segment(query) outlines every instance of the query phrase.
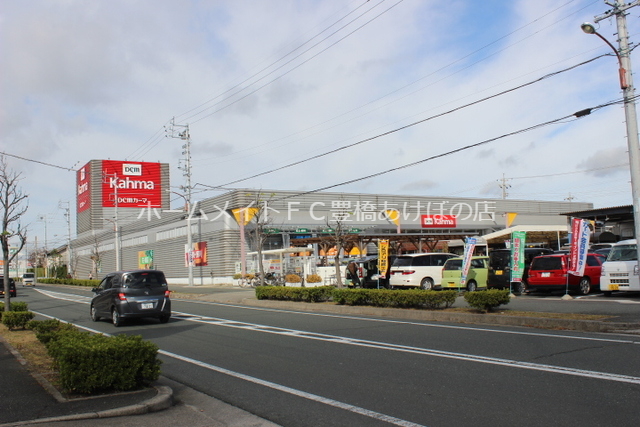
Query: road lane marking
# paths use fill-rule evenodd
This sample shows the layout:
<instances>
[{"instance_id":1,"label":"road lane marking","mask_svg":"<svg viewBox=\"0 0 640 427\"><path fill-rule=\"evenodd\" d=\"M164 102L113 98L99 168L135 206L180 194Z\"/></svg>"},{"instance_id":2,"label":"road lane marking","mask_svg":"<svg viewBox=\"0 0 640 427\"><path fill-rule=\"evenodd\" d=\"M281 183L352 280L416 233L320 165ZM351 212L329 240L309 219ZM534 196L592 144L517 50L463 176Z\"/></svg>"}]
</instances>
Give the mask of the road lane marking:
<instances>
[{"instance_id":1,"label":"road lane marking","mask_svg":"<svg viewBox=\"0 0 640 427\"><path fill-rule=\"evenodd\" d=\"M415 423L346 403L282 385L230 370L191 358L163 350L159 349L157 353L223 374L266 387L337 408L402 427L427 427L423 425ZM78 328L112 337L112 334L99 331L91 328L73 324ZM65 323L72 323L43 313L33 312L39 315L45 317L58 320Z\"/></svg>"},{"instance_id":2,"label":"road lane marking","mask_svg":"<svg viewBox=\"0 0 640 427\"><path fill-rule=\"evenodd\" d=\"M315 313L259 307L254 307L224 303L197 301L179 300L182 302L206 305L216 305L251 310L284 313L311 316L355 320L370 322L398 324L434 328L462 330L468 330L476 332L483 332L542 337L547 338L573 339L578 340L632 344L640 344L640 341L629 339L598 338L572 335L565 335L535 332L503 330L466 326L424 323L398 320L381 319L322 313ZM90 303L91 297L87 297L76 295L38 289L35 290L53 298L63 299L76 302ZM64 298L69 295L71 295L76 298Z\"/></svg>"},{"instance_id":3,"label":"road lane marking","mask_svg":"<svg viewBox=\"0 0 640 427\"><path fill-rule=\"evenodd\" d=\"M247 330L321 341L372 348L417 354L428 356L445 358L525 369L606 380L640 385L640 377L579 369L566 367L490 357L409 346L345 337L263 325L204 316L193 316L187 313L176 312L176 317L184 320L213 325Z\"/></svg>"},{"instance_id":4,"label":"road lane marking","mask_svg":"<svg viewBox=\"0 0 640 427\"><path fill-rule=\"evenodd\" d=\"M579 369L566 367L475 355L471 354L452 352L359 339L277 327L205 316L195 315L188 313L173 311L172 317L183 320L206 324L280 335L284 336L343 344L416 354L428 356L452 359L510 367L591 378L625 383L640 384L640 377ZM66 294L61 294L45 291L50 297L64 299ZM78 302L86 302L82 299L72 298L69 301ZM630 341L620 341L626 343Z\"/></svg>"}]
</instances>

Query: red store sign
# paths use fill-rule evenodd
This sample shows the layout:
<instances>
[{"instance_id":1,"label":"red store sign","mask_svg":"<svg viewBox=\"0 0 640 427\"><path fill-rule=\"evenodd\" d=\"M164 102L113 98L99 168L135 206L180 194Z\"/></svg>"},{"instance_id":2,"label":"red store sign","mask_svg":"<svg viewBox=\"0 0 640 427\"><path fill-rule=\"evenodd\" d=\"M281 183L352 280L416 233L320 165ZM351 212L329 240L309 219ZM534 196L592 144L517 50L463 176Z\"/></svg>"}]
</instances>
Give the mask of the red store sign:
<instances>
[{"instance_id":1,"label":"red store sign","mask_svg":"<svg viewBox=\"0 0 640 427\"><path fill-rule=\"evenodd\" d=\"M115 207L117 198L117 206L127 208L161 207L162 197L161 174L161 163L118 161L102 160L102 207Z\"/></svg>"},{"instance_id":2,"label":"red store sign","mask_svg":"<svg viewBox=\"0 0 640 427\"><path fill-rule=\"evenodd\" d=\"M452 215L421 215L421 228L455 228L457 225L457 220L456 216Z\"/></svg>"}]
</instances>

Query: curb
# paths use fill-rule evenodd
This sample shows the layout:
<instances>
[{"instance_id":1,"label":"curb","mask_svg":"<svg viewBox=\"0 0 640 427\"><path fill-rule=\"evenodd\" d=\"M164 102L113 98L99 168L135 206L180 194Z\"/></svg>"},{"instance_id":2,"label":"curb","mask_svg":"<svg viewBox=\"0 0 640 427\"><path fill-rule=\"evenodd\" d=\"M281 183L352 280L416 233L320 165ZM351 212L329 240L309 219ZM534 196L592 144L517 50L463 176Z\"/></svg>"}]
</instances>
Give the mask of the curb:
<instances>
[{"instance_id":1,"label":"curb","mask_svg":"<svg viewBox=\"0 0 640 427\"><path fill-rule=\"evenodd\" d=\"M385 317L410 320L433 321L458 323L529 327L544 329L573 330L587 332L611 332L636 334L640 333L640 323L607 322L592 320L563 319L539 317L528 317L504 315L445 312L434 310L383 308L364 306L350 306L284 301L245 299L239 303L244 305L311 312L347 315L360 315Z\"/></svg>"},{"instance_id":2,"label":"curb","mask_svg":"<svg viewBox=\"0 0 640 427\"><path fill-rule=\"evenodd\" d=\"M69 421L106 418L133 415L140 415L152 412L156 412L167 409L173 405L173 390L167 386L153 386L158 391L157 395L138 404L96 412L92 412L63 416L44 418L5 424L0 424L0 427L7 427Z\"/></svg>"}]
</instances>

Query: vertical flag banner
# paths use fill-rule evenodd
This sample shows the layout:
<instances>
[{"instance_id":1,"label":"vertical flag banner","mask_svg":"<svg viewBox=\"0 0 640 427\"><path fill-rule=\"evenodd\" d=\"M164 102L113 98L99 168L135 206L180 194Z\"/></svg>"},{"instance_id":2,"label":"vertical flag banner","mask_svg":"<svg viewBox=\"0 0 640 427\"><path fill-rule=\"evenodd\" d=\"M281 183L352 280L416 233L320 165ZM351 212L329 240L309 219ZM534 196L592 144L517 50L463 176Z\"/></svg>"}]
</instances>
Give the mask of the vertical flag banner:
<instances>
[{"instance_id":1,"label":"vertical flag banner","mask_svg":"<svg viewBox=\"0 0 640 427\"><path fill-rule=\"evenodd\" d=\"M526 232L522 231L515 231L512 233L511 244L511 282L521 282L523 277L525 266L525 262L524 253L526 237Z\"/></svg>"},{"instance_id":2,"label":"vertical flag banner","mask_svg":"<svg viewBox=\"0 0 640 427\"><path fill-rule=\"evenodd\" d=\"M469 270L473 254L477 241L476 237L470 237L472 238L467 238L465 243L463 259L461 276L460 283L461 285L465 285Z\"/></svg>"},{"instance_id":3,"label":"vertical flag banner","mask_svg":"<svg viewBox=\"0 0 640 427\"><path fill-rule=\"evenodd\" d=\"M585 270L587 254L589 246L590 236L589 221L574 218L572 221L571 233L571 241L569 261L569 268L568 273L578 276L582 276Z\"/></svg>"},{"instance_id":4,"label":"vertical flag banner","mask_svg":"<svg viewBox=\"0 0 640 427\"><path fill-rule=\"evenodd\" d=\"M207 242L193 242L194 258L194 265L197 267L208 266Z\"/></svg>"},{"instance_id":5,"label":"vertical flag banner","mask_svg":"<svg viewBox=\"0 0 640 427\"><path fill-rule=\"evenodd\" d=\"M380 275L386 275L388 268L389 240L381 239L378 243L378 268Z\"/></svg>"},{"instance_id":6,"label":"vertical flag banner","mask_svg":"<svg viewBox=\"0 0 640 427\"><path fill-rule=\"evenodd\" d=\"M147 250L145 251L138 251L138 268L141 269L152 269L153 267L153 250Z\"/></svg>"}]
</instances>

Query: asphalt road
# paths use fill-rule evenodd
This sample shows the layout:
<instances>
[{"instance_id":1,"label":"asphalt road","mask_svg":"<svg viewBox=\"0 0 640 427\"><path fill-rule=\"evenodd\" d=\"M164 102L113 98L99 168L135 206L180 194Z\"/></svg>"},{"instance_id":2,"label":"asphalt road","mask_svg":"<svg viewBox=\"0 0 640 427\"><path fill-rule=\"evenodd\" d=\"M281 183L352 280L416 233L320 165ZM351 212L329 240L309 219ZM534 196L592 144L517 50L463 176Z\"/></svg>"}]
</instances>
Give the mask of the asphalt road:
<instances>
[{"instance_id":1,"label":"asphalt road","mask_svg":"<svg viewBox=\"0 0 640 427\"><path fill-rule=\"evenodd\" d=\"M379 425L426 426L535 426L548 425L577 426L636 426L640 419L636 406L640 398L640 337L632 336L432 323L305 313L219 303L173 300L174 318L166 325L152 319L132 322L118 329L105 321L93 323L89 317L89 291L43 287L22 290L20 299L28 302L30 310L100 332L135 334L153 341L160 347L163 361L163 375L284 426L375 426Z\"/></svg>"}]
</instances>

